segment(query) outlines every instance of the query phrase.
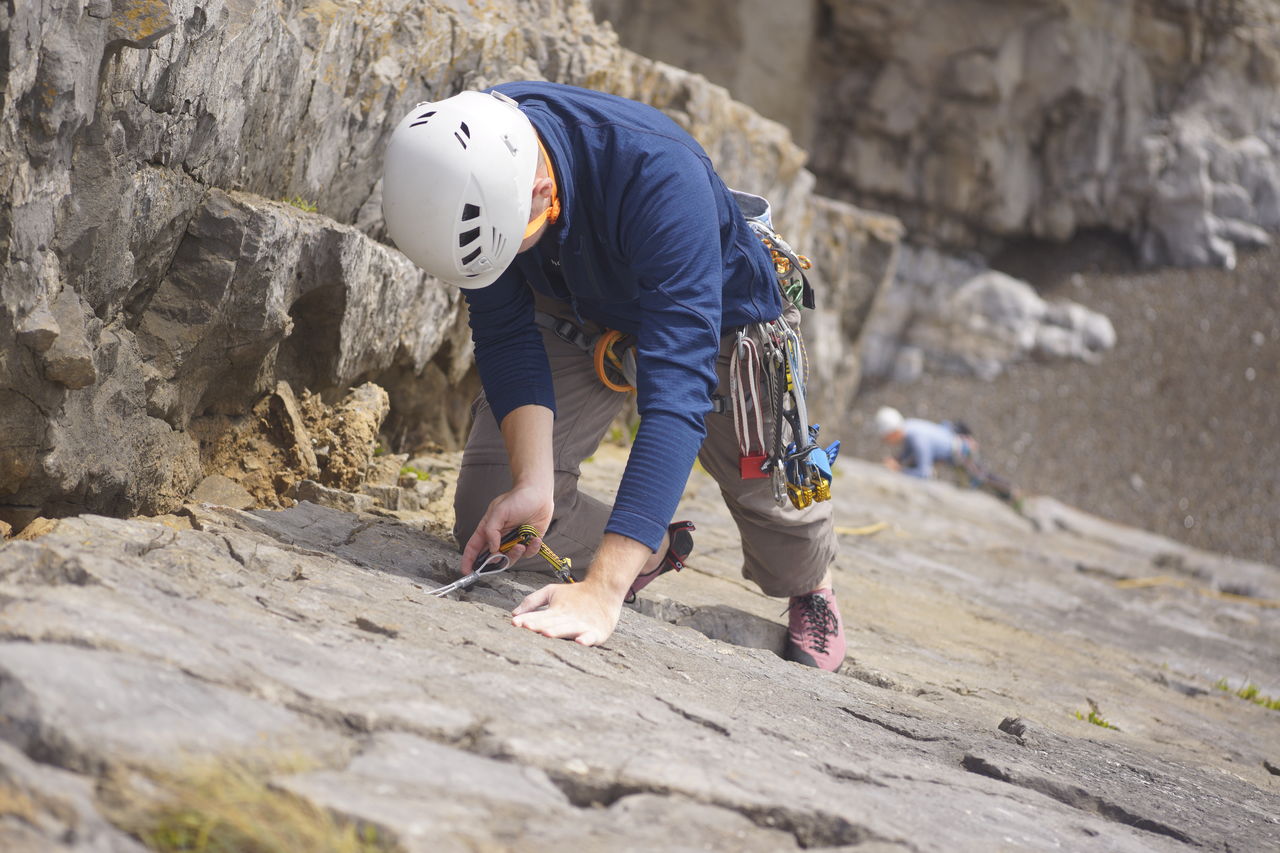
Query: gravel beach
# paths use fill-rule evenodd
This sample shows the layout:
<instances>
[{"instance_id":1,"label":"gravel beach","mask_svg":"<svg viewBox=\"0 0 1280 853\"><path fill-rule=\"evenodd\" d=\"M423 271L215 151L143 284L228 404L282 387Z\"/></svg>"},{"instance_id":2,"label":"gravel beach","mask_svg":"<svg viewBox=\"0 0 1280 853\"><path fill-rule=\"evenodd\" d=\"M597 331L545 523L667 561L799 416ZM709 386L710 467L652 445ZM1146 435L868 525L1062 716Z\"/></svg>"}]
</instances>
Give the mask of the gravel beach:
<instances>
[{"instance_id":1,"label":"gravel beach","mask_svg":"<svg viewBox=\"0 0 1280 853\"><path fill-rule=\"evenodd\" d=\"M871 460L884 456L869 423L879 405L894 405L910 417L965 419L977 435L991 468L1008 476L1028 493L1048 494L1100 516L1157 532L1196 547L1280 566L1280 247L1242 256L1235 270L1137 269L1124 248L1108 237L1084 237L1067 246L1022 246L993 259L993 266L1030 282L1048 299L1069 299L1106 314L1115 325L1119 342L1097 365L1069 362L1019 364L991 382L969 377L927 375L917 382L862 389L850 424L831 432L846 441L846 451Z\"/></svg>"}]
</instances>

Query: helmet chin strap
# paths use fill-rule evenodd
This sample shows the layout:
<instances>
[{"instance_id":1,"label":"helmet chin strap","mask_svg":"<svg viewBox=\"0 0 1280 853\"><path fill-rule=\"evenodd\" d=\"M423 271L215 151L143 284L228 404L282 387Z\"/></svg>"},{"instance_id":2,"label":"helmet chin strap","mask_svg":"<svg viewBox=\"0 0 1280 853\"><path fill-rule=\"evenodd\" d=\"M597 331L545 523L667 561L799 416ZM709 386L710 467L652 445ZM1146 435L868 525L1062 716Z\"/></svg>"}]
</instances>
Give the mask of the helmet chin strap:
<instances>
[{"instance_id":1,"label":"helmet chin strap","mask_svg":"<svg viewBox=\"0 0 1280 853\"><path fill-rule=\"evenodd\" d=\"M549 177L552 183L550 203L541 213L528 223L524 233L523 239L528 239L542 227L544 223L553 224L558 220L561 210L557 184L550 158L541 140L538 138L538 146Z\"/></svg>"}]
</instances>

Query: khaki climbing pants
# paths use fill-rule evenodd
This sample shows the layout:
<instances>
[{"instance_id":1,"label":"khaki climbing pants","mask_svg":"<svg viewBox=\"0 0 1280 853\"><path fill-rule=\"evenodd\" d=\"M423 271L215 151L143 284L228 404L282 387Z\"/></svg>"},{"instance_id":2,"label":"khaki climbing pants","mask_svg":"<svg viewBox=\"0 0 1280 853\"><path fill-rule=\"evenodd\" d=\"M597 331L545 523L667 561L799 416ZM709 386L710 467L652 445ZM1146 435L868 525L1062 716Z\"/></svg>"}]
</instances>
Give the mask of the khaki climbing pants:
<instances>
[{"instance_id":1,"label":"khaki climbing pants","mask_svg":"<svg viewBox=\"0 0 1280 853\"><path fill-rule=\"evenodd\" d=\"M709 413L706 419L707 435L697 458L720 486L722 496L740 532L743 551L742 575L757 584L767 596L787 597L815 590L837 552L829 500L801 510L775 503L768 479L742 480L732 414ZM544 539L550 548L580 569L588 566L601 540L612 508L578 489L580 464L594 452L625 402L626 394L607 389L596 375L590 354L547 329L541 330L551 370L557 406L553 437L555 480L555 515ZM472 405L473 423L462 460L455 498L455 536L460 546L465 545L493 498L510 489L512 483L504 441L483 392ZM728 399L728 369L735 336L725 336L717 363L718 394ZM573 320L573 312L566 304L539 297L536 308L555 317ZM788 307L787 320L796 327L799 311ZM588 321L585 331L594 336L603 330ZM773 429L766 412L766 436ZM683 480L687 472L672 472Z\"/></svg>"}]
</instances>

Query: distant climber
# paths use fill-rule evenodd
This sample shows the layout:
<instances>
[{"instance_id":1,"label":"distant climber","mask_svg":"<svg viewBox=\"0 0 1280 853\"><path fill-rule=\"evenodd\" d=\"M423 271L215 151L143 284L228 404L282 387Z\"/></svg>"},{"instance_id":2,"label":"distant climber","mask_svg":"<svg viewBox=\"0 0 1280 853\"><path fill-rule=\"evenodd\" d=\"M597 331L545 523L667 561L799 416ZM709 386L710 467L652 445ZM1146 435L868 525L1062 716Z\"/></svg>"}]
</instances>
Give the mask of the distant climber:
<instances>
[{"instance_id":1,"label":"distant climber","mask_svg":"<svg viewBox=\"0 0 1280 853\"><path fill-rule=\"evenodd\" d=\"M963 476L971 487L987 491L1021 511L1021 496L1018 489L986 468L980 457L978 441L966 425L958 421L937 422L905 417L895 408L884 406L875 413L875 424L879 437L891 448L892 454L884 460L887 467L915 477L927 479L935 476L935 466L940 463L950 466Z\"/></svg>"},{"instance_id":2,"label":"distant climber","mask_svg":"<svg viewBox=\"0 0 1280 853\"><path fill-rule=\"evenodd\" d=\"M389 234L400 249L426 271L463 289L483 391L473 405L473 424L461 466L454 507L464 574L483 551L496 552L504 533L526 523L543 532L554 551L589 568L582 583L543 586L513 610L514 625L595 646L612 635L624 601L663 572L681 569L692 544L689 523L670 523L696 457L717 481L743 538L743 574L769 595L790 598L789 659L834 671L845 656L845 639L828 569L837 551L830 502L821 498L802 509L778 506L767 475L745 463L732 415L713 413L713 400L730 398L728 372L737 330L785 318L789 335L800 312L783 298L775 263L698 143L660 110L620 97L558 84L523 82L420 104L395 128L386 153L382 203ZM633 384L641 422L612 508L578 491L579 468L617 416Z\"/></svg>"}]
</instances>

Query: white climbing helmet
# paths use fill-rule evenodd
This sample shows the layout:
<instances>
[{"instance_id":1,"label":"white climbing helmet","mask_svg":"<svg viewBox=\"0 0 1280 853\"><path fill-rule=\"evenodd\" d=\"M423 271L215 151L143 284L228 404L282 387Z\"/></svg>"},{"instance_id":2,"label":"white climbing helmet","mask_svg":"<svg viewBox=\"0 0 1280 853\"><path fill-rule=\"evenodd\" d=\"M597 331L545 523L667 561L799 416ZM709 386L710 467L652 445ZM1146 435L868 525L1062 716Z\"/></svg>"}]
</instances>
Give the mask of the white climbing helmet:
<instances>
[{"instance_id":1,"label":"white climbing helmet","mask_svg":"<svg viewBox=\"0 0 1280 853\"><path fill-rule=\"evenodd\" d=\"M876 428L880 436L884 437L901 429L905 421L903 415L895 408L884 406L877 410L875 417Z\"/></svg>"},{"instance_id":2,"label":"white climbing helmet","mask_svg":"<svg viewBox=\"0 0 1280 853\"><path fill-rule=\"evenodd\" d=\"M518 252L529 216L539 149L534 127L512 99L501 94L467 91L438 102L421 102L396 126L386 149L383 179L383 213L389 235L399 249L428 273L465 289L487 287L506 269Z\"/></svg>"}]
</instances>

